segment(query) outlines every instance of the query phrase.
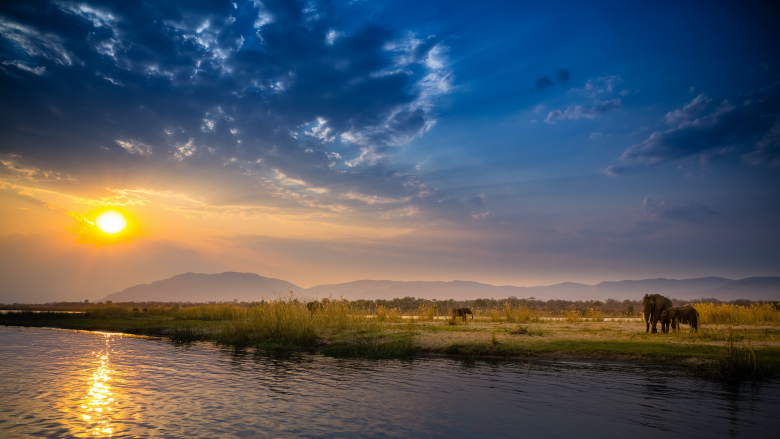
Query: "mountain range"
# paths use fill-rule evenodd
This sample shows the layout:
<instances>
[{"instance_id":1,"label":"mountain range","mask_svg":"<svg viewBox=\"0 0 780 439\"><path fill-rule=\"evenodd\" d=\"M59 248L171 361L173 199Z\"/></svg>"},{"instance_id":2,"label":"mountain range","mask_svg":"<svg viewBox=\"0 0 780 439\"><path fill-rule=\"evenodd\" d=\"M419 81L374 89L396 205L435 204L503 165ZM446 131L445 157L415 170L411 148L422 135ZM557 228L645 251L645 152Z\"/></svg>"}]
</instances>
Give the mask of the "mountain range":
<instances>
[{"instance_id":1,"label":"mountain range","mask_svg":"<svg viewBox=\"0 0 780 439\"><path fill-rule=\"evenodd\" d=\"M548 286L523 287L511 286L498 286L468 281L439 282L435 281L410 281L362 280L338 284L320 285L305 289L283 280L265 277L250 273L225 272L217 274L186 273L148 284L137 285L109 295L99 301L128 302L163 302L256 301L272 299L293 292L304 300L328 297L355 300L364 299L368 300L402 298L409 296L418 298L443 300L447 299L468 300L483 298L503 299L511 296L523 298L575 300L640 299L646 294L660 294L678 299L689 300L704 298L713 298L725 301L739 299L762 300L780 300L780 277L756 277L734 280L718 277L712 277L677 280L664 278L640 280L606 281L594 285L566 282Z\"/></svg>"}]
</instances>

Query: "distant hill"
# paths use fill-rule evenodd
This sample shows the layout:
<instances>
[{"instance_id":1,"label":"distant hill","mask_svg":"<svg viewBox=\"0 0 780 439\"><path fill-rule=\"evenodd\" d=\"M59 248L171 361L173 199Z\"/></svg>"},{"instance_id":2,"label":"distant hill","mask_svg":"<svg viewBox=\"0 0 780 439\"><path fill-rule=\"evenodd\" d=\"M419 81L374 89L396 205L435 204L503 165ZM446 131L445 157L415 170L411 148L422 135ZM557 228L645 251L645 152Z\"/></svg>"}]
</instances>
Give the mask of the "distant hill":
<instances>
[{"instance_id":1,"label":"distant hill","mask_svg":"<svg viewBox=\"0 0 780 439\"><path fill-rule=\"evenodd\" d=\"M453 281L449 282L435 281L386 281L361 280L347 283L316 286L305 290L305 294L311 297L323 298L331 296L335 298L343 297L352 300L363 299L367 300L388 299L408 296L426 299L444 299L467 300L479 298L506 298L511 296L520 297L537 297L563 298L581 294L585 295L592 287L584 284L570 283L563 283L550 286L528 287L504 286L497 286L469 281Z\"/></svg>"},{"instance_id":2,"label":"distant hill","mask_svg":"<svg viewBox=\"0 0 780 439\"><path fill-rule=\"evenodd\" d=\"M205 274L187 273L175 276L171 278L147 284L137 285L109 295L100 301L127 302L146 302L150 301L167 302L189 302L224 301L259 301L265 299L273 298L275 293L290 291L300 292L302 288L283 280L265 277L250 273L225 272L218 274Z\"/></svg>"},{"instance_id":3,"label":"distant hill","mask_svg":"<svg viewBox=\"0 0 780 439\"><path fill-rule=\"evenodd\" d=\"M276 293L292 290L306 299L331 297L355 300L363 299L368 300L400 298L409 296L426 299L442 299L470 300L480 298L534 297L541 300L559 299L566 300L605 300L609 298L620 300L636 300L647 294L659 294L685 300L712 298L723 300L747 299L756 300L780 300L780 277L767 277L733 280L717 277L678 280L662 279L607 281L594 285L567 282L548 286L523 287L509 286L498 286L468 281L437 282L433 281L416 281L362 280L338 284L321 285L305 289L283 280L268 278L249 273L200 274L186 273L166 280L135 286L105 297L102 301L110 300L115 302L170 301L194 302L213 301L257 301L274 297Z\"/></svg>"},{"instance_id":4,"label":"distant hill","mask_svg":"<svg viewBox=\"0 0 780 439\"><path fill-rule=\"evenodd\" d=\"M593 285L567 282L548 286L523 287L509 286L496 286L474 282L461 281L443 282L359 281L345 283L316 286L305 290L304 294L313 297L343 297L352 300L365 299L370 300L396 298L408 296L427 299L445 299L466 300L480 298L506 298L512 296L523 298L533 297L543 300L557 299L570 300L605 300L609 298L620 300L640 298L646 294L659 294L680 299L715 298L721 300L733 300L743 298L755 300L780 300L780 277L750 278L736 281L717 277L680 280L662 279L608 281Z\"/></svg>"}]
</instances>

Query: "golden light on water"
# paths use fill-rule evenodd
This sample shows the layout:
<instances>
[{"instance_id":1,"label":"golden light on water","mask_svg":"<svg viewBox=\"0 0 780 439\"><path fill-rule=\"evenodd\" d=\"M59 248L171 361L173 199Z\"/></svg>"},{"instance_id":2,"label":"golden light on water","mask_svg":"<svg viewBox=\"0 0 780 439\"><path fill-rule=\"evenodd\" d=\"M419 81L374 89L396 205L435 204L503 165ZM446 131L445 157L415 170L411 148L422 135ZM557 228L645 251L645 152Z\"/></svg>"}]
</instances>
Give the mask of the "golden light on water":
<instances>
[{"instance_id":1,"label":"golden light on water","mask_svg":"<svg viewBox=\"0 0 780 439\"><path fill-rule=\"evenodd\" d=\"M95 223L100 230L104 232L112 235L120 232L127 227L127 220L122 214L114 210L108 210L97 216Z\"/></svg>"},{"instance_id":2,"label":"golden light on water","mask_svg":"<svg viewBox=\"0 0 780 439\"><path fill-rule=\"evenodd\" d=\"M78 404L78 408L74 412L86 425L79 435L87 435L91 437L110 437L117 431L114 424L115 408L115 399L111 384L113 371L110 367L110 341L111 335L105 333L106 341L106 349L95 353L95 368L91 370L91 376L88 382L88 391Z\"/></svg>"}]
</instances>

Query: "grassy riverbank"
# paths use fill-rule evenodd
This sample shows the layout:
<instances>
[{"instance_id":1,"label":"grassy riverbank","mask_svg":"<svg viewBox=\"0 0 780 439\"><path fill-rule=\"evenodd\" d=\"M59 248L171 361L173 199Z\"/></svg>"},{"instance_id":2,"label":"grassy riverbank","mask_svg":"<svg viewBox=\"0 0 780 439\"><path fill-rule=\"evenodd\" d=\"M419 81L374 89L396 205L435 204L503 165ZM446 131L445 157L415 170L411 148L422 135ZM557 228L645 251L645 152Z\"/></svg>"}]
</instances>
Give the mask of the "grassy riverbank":
<instances>
[{"instance_id":1,"label":"grassy riverbank","mask_svg":"<svg viewBox=\"0 0 780 439\"><path fill-rule=\"evenodd\" d=\"M381 309L370 315L344 301L328 303L312 314L303 303L290 300L244 306L233 304L207 304L187 307L165 306L149 307L146 311L113 305L97 305L80 314L33 312L0 314L0 323L5 325L117 332L167 337L177 342L208 341L229 345L257 347L263 349L318 349L327 355L372 358L399 358L421 354L452 355L469 360L487 356L525 359L623 361L683 365L695 372L727 379L743 375L750 377L769 375L780 369L780 312L769 308L741 309L700 304L703 323L696 334L686 329L671 334L646 334L644 322L637 319L611 319L596 311L549 316L528 308L505 309L500 313L479 313L475 319L465 322L437 316L435 310L423 309L411 316L403 316L395 310Z\"/></svg>"}]
</instances>

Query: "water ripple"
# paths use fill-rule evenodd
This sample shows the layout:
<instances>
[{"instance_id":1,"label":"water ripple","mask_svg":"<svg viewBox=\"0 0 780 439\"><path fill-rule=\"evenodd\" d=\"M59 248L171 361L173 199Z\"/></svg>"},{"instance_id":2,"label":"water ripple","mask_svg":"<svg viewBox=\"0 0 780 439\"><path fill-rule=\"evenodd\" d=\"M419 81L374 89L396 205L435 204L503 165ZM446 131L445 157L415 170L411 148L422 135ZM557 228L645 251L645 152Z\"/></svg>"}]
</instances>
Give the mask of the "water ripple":
<instances>
[{"instance_id":1,"label":"water ripple","mask_svg":"<svg viewBox=\"0 0 780 439\"><path fill-rule=\"evenodd\" d=\"M574 364L536 364L480 362L469 364L447 359L420 359L412 361L375 361L335 359L310 354L272 355L206 344L174 345L164 340L77 331L0 327L0 437L129 437L152 436L191 437L471 437L494 438L525 436L539 437L584 436L608 437L652 437L660 433L672 437L772 437L780 428L777 411L780 406L780 382L735 387L682 376L679 371L635 366Z\"/></svg>"}]
</instances>

